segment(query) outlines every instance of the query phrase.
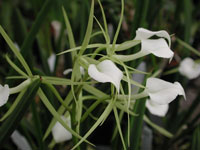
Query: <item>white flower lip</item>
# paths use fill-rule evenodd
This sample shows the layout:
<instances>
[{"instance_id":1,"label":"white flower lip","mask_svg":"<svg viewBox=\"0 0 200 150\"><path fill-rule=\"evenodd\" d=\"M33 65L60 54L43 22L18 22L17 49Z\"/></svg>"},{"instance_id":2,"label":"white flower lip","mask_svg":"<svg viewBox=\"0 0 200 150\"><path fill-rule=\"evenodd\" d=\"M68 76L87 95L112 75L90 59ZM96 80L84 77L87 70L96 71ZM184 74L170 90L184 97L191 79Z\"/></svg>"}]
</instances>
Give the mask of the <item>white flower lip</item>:
<instances>
[{"instance_id":1,"label":"white flower lip","mask_svg":"<svg viewBox=\"0 0 200 150\"><path fill-rule=\"evenodd\" d=\"M156 32L150 31L148 30L143 28L139 28L136 32L136 35L135 40L141 40L141 53L148 54L152 53L153 54L158 57L166 58L170 58L170 60L172 59L174 54L172 50L170 48L171 42L169 34L165 31L164 30L160 31L154 31ZM155 35L161 38L155 39L147 39L153 36ZM167 39L169 44L167 44L166 40L163 38L165 38Z\"/></svg>"},{"instance_id":2,"label":"white flower lip","mask_svg":"<svg viewBox=\"0 0 200 150\"><path fill-rule=\"evenodd\" d=\"M111 82L116 88L119 93L120 83L120 82L123 76L123 74L121 70L117 68L117 66L110 60L105 60L101 62L98 65L90 64L88 68L88 73L90 77L99 82L105 83L107 82Z\"/></svg>"},{"instance_id":3,"label":"white flower lip","mask_svg":"<svg viewBox=\"0 0 200 150\"><path fill-rule=\"evenodd\" d=\"M54 139L56 143L59 143L70 140L72 138L72 134L67 130L58 122L56 122L56 123L52 129L52 134ZM66 118L63 116L61 116L62 120L67 123L67 124L71 129L71 120L70 116Z\"/></svg>"},{"instance_id":4,"label":"white flower lip","mask_svg":"<svg viewBox=\"0 0 200 150\"><path fill-rule=\"evenodd\" d=\"M151 100L158 104L162 105L167 104L174 100L178 95L183 95L185 99L186 99L184 90L182 86L181 86L179 82L172 83L156 78L148 78L147 80L146 87L146 91L150 97Z\"/></svg>"},{"instance_id":5,"label":"white flower lip","mask_svg":"<svg viewBox=\"0 0 200 150\"><path fill-rule=\"evenodd\" d=\"M6 85L4 85L4 88L1 84L0 87L0 107L7 103L9 95L9 87L6 83Z\"/></svg>"},{"instance_id":6,"label":"white flower lip","mask_svg":"<svg viewBox=\"0 0 200 150\"><path fill-rule=\"evenodd\" d=\"M166 115L169 108L169 105L168 104L162 105L160 105L151 100L147 99L146 104L146 106L150 112L154 115L161 117L164 117Z\"/></svg>"},{"instance_id":7,"label":"white flower lip","mask_svg":"<svg viewBox=\"0 0 200 150\"><path fill-rule=\"evenodd\" d=\"M179 67L179 71L182 75L187 77L189 79L193 79L197 78L200 74L200 63L195 63L193 59L188 57L186 58L182 61L181 62Z\"/></svg>"}]
</instances>

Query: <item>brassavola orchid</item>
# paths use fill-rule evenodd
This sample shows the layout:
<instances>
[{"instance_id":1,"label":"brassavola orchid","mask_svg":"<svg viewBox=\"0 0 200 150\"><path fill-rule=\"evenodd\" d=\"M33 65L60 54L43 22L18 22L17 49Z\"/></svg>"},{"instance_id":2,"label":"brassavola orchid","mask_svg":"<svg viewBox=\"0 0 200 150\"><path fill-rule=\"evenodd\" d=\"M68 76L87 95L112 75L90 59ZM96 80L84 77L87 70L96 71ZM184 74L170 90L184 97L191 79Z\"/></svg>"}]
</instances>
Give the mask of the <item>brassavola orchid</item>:
<instances>
[{"instance_id":1,"label":"brassavola orchid","mask_svg":"<svg viewBox=\"0 0 200 150\"><path fill-rule=\"evenodd\" d=\"M156 78L148 78L147 80L146 87L145 91L147 92L150 98L150 100L158 104L163 105L167 104L171 102L179 95L181 95L186 99L185 93L183 88L179 82L176 82L172 83Z\"/></svg>"},{"instance_id":2,"label":"brassavola orchid","mask_svg":"<svg viewBox=\"0 0 200 150\"><path fill-rule=\"evenodd\" d=\"M169 58L171 62L171 58L172 59L174 54L172 50L170 49L171 41L169 34L165 31L164 30L158 31L154 31L154 32L143 28L139 28L136 32L136 38L135 36L134 40L140 40L141 42L141 50L138 52L134 54L128 55L115 55L114 57L124 62L129 61L145 56L149 54L152 54L158 57L165 58ZM155 36L160 37L157 39L148 39L152 37ZM165 40L166 38L167 40L167 41ZM168 44L167 42L168 40Z\"/></svg>"},{"instance_id":3,"label":"brassavola orchid","mask_svg":"<svg viewBox=\"0 0 200 150\"><path fill-rule=\"evenodd\" d=\"M90 77L99 82L105 83L107 82L111 82L116 88L119 93L120 86L120 82L123 76L123 72L118 68L117 67L111 60L105 60L101 62L98 65L92 64L89 65L88 69L88 73Z\"/></svg>"}]
</instances>

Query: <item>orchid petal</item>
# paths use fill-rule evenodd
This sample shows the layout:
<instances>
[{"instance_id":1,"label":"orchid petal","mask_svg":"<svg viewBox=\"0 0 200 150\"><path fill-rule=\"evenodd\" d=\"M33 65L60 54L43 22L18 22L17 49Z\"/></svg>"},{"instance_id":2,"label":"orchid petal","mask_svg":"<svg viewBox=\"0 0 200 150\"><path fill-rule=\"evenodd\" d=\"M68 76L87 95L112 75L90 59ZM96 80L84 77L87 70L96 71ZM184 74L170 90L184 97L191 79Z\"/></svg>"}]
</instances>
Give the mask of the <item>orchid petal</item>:
<instances>
[{"instance_id":1,"label":"orchid petal","mask_svg":"<svg viewBox=\"0 0 200 150\"><path fill-rule=\"evenodd\" d=\"M151 53L158 57L167 58L172 58L174 54L170 48L169 47L167 43L164 39L160 38L161 39L151 39L141 40L141 53L147 54L146 55Z\"/></svg>"},{"instance_id":2,"label":"orchid petal","mask_svg":"<svg viewBox=\"0 0 200 150\"><path fill-rule=\"evenodd\" d=\"M56 123L52 129L52 134L54 139L56 143L58 143L70 140L72 138L72 134L67 130L58 122L56 122ZM70 116L66 118L63 116L61 116L62 120L67 123L67 124L71 129L71 120Z\"/></svg>"},{"instance_id":3,"label":"orchid petal","mask_svg":"<svg viewBox=\"0 0 200 150\"><path fill-rule=\"evenodd\" d=\"M179 70L180 73L185 76L189 79L193 79L198 77L200 74L200 63L195 63L194 60L188 57L186 58L182 61L181 61L180 65Z\"/></svg>"},{"instance_id":4,"label":"orchid petal","mask_svg":"<svg viewBox=\"0 0 200 150\"><path fill-rule=\"evenodd\" d=\"M6 85L4 85L4 88L1 84L0 87L0 107L5 104L7 103L9 95L9 87L6 83Z\"/></svg>"},{"instance_id":5,"label":"orchid petal","mask_svg":"<svg viewBox=\"0 0 200 150\"><path fill-rule=\"evenodd\" d=\"M180 84L181 83L175 82L174 84L169 82L167 82L163 80L155 78L148 78L147 80L146 87L146 91L150 97L151 100L159 104L167 104L174 100L178 95L183 95L185 99L185 94L184 90Z\"/></svg>"},{"instance_id":6,"label":"orchid petal","mask_svg":"<svg viewBox=\"0 0 200 150\"><path fill-rule=\"evenodd\" d=\"M166 38L168 40L169 44L170 47L171 45L171 40L169 34L165 31L164 30L158 31L151 31L143 28L139 28L136 32L136 35L135 40L144 40L149 38L155 35L162 38Z\"/></svg>"},{"instance_id":7,"label":"orchid petal","mask_svg":"<svg viewBox=\"0 0 200 150\"><path fill-rule=\"evenodd\" d=\"M161 116L159 117L164 117L166 114L169 108L169 105L167 104L162 105L158 104L153 101L148 99L146 102L146 106L150 112L154 115Z\"/></svg>"},{"instance_id":8,"label":"orchid petal","mask_svg":"<svg viewBox=\"0 0 200 150\"><path fill-rule=\"evenodd\" d=\"M116 88L119 93L120 83L120 82L123 76L123 74L121 70L117 68L117 67L112 61L108 60L105 60L101 62L98 65L90 64L88 70L88 72L89 76L96 80L96 81L104 83L107 82L111 82Z\"/></svg>"},{"instance_id":9,"label":"orchid petal","mask_svg":"<svg viewBox=\"0 0 200 150\"><path fill-rule=\"evenodd\" d=\"M51 55L48 59L48 61L49 67L51 72L53 72L55 67L56 55L54 53L52 54Z\"/></svg>"}]
</instances>

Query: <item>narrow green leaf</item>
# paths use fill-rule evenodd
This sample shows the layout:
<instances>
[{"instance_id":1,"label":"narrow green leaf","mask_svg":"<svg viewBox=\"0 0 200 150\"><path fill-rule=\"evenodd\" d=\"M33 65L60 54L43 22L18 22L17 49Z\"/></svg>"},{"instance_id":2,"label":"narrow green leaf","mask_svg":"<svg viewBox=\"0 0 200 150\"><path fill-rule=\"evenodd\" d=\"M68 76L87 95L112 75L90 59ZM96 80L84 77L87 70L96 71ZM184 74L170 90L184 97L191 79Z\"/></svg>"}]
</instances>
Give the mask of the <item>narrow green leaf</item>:
<instances>
[{"instance_id":1,"label":"narrow green leaf","mask_svg":"<svg viewBox=\"0 0 200 150\"><path fill-rule=\"evenodd\" d=\"M163 128L155 124L149 120L149 117L148 119L146 115L145 114L143 118L146 123L147 123L156 130L160 133L169 138L172 138L173 136L174 135Z\"/></svg>"},{"instance_id":2,"label":"narrow green leaf","mask_svg":"<svg viewBox=\"0 0 200 150\"><path fill-rule=\"evenodd\" d=\"M20 7L15 7L13 15L15 16L12 17L13 29L13 30L15 34L15 38L14 38L19 45L21 45L23 41L27 35L27 33L28 33L26 24L24 16L22 16L22 14L19 8Z\"/></svg>"},{"instance_id":3,"label":"narrow green leaf","mask_svg":"<svg viewBox=\"0 0 200 150\"><path fill-rule=\"evenodd\" d=\"M71 109L70 107L66 105L62 98L54 86L50 84L47 84L47 85L51 90L56 97L59 101L66 109L68 111L72 110Z\"/></svg>"},{"instance_id":4,"label":"narrow green leaf","mask_svg":"<svg viewBox=\"0 0 200 150\"><path fill-rule=\"evenodd\" d=\"M110 38L108 32L108 27L105 14L103 7L100 0L98 0L98 2L100 6L103 18L104 24L105 32L107 39L107 44L110 43Z\"/></svg>"},{"instance_id":5,"label":"narrow green leaf","mask_svg":"<svg viewBox=\"0 0 200 150\"><path fill-rule=\"evenodd\" d=\"M123 43L122 43L117 46L116 47L115 51L122 51L127 50L141 43L141 41L139 40L129 40L131 41L127 41Z\"/></svg>"},{"instance_id":6,"label":"narrow green leaf","mask_svg":"<svg viewBox=\"0 0 200 150\"><path fill-rule=\"evenodd\" d=\"M16 56L24 68L30 77L31 76L32 76L31 70L30 69L28 65L21 54L20 53L16 46L14 44L4 30L1 26L0 24L0 32L3 37L9 46L10 48Z\"/></svg>"},{"instance_id":7,"label":"narrow green leaf","mask_svg":"<svg viewBox=\"0 0 200 150\"><path fill-rule=\"evenodd\" d=\"M191 150L196 150L200 149L200 145L199 141L200 137L200 125L198 125L194 131L192 137Z\"/></svg>"},{"instance_id":8,"label":"narrow green leaf","mask_svg":"<svg viewBox=\"0 0 200 150\"><path fill-rule=\"evenodd\" d=\"M35 130L37 142L39 146L39 149L41 150L45 150L46 148L44 140L43 142L42 139L43 135L42 130L42 126L41 122L42 123L40 118L39 116L39 112L37 110L37 106L35 101L33 101L31 105L33 117L33 119Z\"/></svg>"},{"instance_id":9,"label":"narrow green leaf","mask_svg":"<svg viewBox=\"0 0 200 150\"><path fill-rule=\"evenodd\" d=\"M177 42L187 49L195 54L200 57L200 52L192 47L190 45L178 38L176 38Z\"/></svg>"},{"instance_id":10,"label":"narrow green leaf","mask_svg":"<svg viewBox=\"0 0 200 150\"><path fill-rule=\"evenodd\" d=\"M68 79L61 78L55 77L45 76L40 77L42 78L42 83L48 83L46 84L50 83L48 84L59 85L80 85L95 83L93 82L73 82L72 80Z\"/></svg>"},{"instance_id":11,"label":"narrow green leaf","mask_svg":"<svg viewBox=\"0 0 200 150\"><path fill-rule=\"evenodd\" d=\"M108 36L104 30L102 26L96 17L94 16L95 19L101 30L106 41L106 43L110 44L109 43L109 41Z\"/></svg>"},{"instance_id":12,"label":"narrow green leaf","mask_svg":"<svg viewBox=\"0 0 200 150\"><path fill-rule=\"evenodd\" d=\"M134 113L140 115L138 116L133 116L131 119L130 124L131 128L130 133L130 149L138 150L139 149L139 145L141 136L143 120L143 116L145 112L145 104L146 100L144 99L139 99L141 100L137 100L134 106L134 110L133 111Z\"/></svg>"},{"instance_id":13,"label":"narrow green leaf","mask_svg":"<svg viewBox=\"0 0 200 150\"><path fill-rule=\"evenodd\" d=\"M110 97L107 97L99 99L90 106L86 111L81 118L81 122L83 122L92 111L102 102L109 98Z\"/></svg>"},{"instance_id":14,"label":"narrow green leaf","mask_svg":"<svg viewBox=\"0 0 200 150\"><path fill-rule=\"evenodd\" d=\"M30 49L35 38L39 30L45 19L48 14L48 12L55 1L50 0L46 0L43 5L38 14L35 21L34 22L26 38L23 43L21 48L21 52L24 58L27 60L26 57L27 59L29 52L30 54Z\"/></svg>"},{"instance_id":15,"label":"narrow green leaf","mask_svg":"<svg viewBox=\"0 0 200 150\"><path fill-rule=\"evenodd\" d=\"M163 73L162 75L168 75L173 74L178 72L178 67L176 68L174 68Z\"/></svg>"},{"instance_id":16,"label":"narrow green leaf","mask_svg":"<svg viewBox=\"0 0 200 150\"><path fill-rule=\"evenodd\" d=\"M14 69L20 74L23 76L28 78L28 75L21 70L20 68L15 65L13 61L11 61L9 57L7 56L9 55L6 55L6 59L7 61L13 68Z\"/></svg>"},{"instance_id":17,"label":"narrow green leaf","mask_svg":"<svg viewBox=\"0 0 200 150\"><path fill-rule=\"evenodd\" d=\"M120 30L123 19L124 11L124 0L121 0L121 10L120 21L119 21L117 29L113 40L112 50L114 51L115 50L114 47L115 49L115 45L117 41L117 40Z\"/></svg>"},{"instance_id":18,"label":"narrow green leaf","mask_svg":"<svg viewBox=\"0 0 200 150\"><path fill-rule=\"evenodd\" d=\"M86 32L83 43L82 44L81 51L80 49L79 56L81 56L83 54L86 48L89 43L90 38L92 31L93 26L93 22L94 8L94 0L92 0L90 12L88 23L87 29Z\"/></svg>"},{"instance_id":19,"label":"narrow green leaf","mask_svg":"<svg viewBox=\"0 0 200 150\"><path fill-rule=\"evenodd\" d=\"M61 55L67 53L75 51L82 49L82 46L78 46L78 47L71 48L67 50L64 50L64 51L57 54L57 55ZM89 48L95 48L99 47L106 48L106 45L105 44L97 43L95 44L91 44L86 46L87 50Z\"/></svg>"},{"instance_id":20,"label":"narrow green leaf","mask_svg":"<svg viewBox=\"0 0 200 150\"><path fill-rule=\"evenodd\" d=\"M136 34L135 35L135 31L137 30L137 28L141 27L145 27L146 23L145 25L146 21L146 17L148 12L149 0L135 0L135 1L134 6L135 8L135 12L133 20L131 27L132 27L131 36L133 38L134 38ZM133 1L134 1L134 0L131 0Z\"/></svg>"},{"instance_id":21,"label":"narrow green leaf","mask_svg":"<svg viewBox=\"0 0 200 150\"><path fill-rule=\"evenodd\" d=\"M84 90L98 97L99 98L106 97L107 95L103 92L99 90L94 87L87 84L86 83L83 87Z\"/></svg>"},{"instance_id":22,"label":"narrow green leaf","mask_svg":"<svg viewBox=\"0 0 200 150\"><path fill-rule=\"evenodd\" d=\"M145 87L141 84L129 78L129 79L125 76L123 76L122 80L126 81L127 82L136 86L144 89Z\"/></svg>"},{"instance_id":23,"label":"narrow green leaf","mask_svg":"<svg viewBox=\"0 0 200 150\"><path fill-rule=\"evenodd\" d=\"M21 76L7 76L6 79L27 79L27 77Z\"/></svg>"},{"instance_id":24,"label":"narrow green leaf","mask_svg":"<svg viewBox=\"0 0 200 150\"><path fill-rule=\"evenodd\" d=\"M123 136L120 124L120 122L118 114L116 107L113 108L116 121L118 130L120 135L121 141L122 141L123 149L126 150L126 147Z\"/></svg>"},{"instance_id":25,"label":"narrow green leaf","mask_svg":"<svg viewBox=\"0 0 200 150\"><path fill-rule=\"evenodd\" d=\"M68 36L70 48L75 48L76 46L73 34L71 26L66 12L64 8L65 7L62 7L62 11L63 13L66 26L68 34L67 33ZM72 60L74 60L74 58L76 55L76 51L73 51L72 54Z\"/></svg>"},{"instance_id":26,"label":"narrow green leaf","mask_svg":"<svg viewBox=\"0 0 200 150\"><path fill-rule=\"evenodd\" d=\"M186 41L188 43L191 36L191 32L192 20L193 16L192 18L192 2L189 0L183 0L183 3L182 1L184 8L183 6L184 20L184 41ZM187 54L189 54L188 52Z\"/></svg>"},{"instance_id":27,"label":"narrow green leaf","mask_svg":"<svg viewBox=\"0 0 200 150\"><path fill-rule=\"evenodd\" d=\"M138 116L138 114L136 114L133 112L131 111L133 110L127 109L127 106L125 105L123 105L118 102L117 103L116 101L115 106L122 111L127 113L128 114L132 115L133 116Z\"/></svg>"}]
</instances>

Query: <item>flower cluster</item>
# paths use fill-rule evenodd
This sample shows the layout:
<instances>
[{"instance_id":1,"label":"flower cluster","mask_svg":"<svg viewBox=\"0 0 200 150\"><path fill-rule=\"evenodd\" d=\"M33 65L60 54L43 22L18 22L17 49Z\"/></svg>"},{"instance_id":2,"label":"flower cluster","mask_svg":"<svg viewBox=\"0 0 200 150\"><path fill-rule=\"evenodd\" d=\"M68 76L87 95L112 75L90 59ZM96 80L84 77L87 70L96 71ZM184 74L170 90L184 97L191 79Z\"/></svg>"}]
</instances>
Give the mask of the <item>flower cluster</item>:
<instances>
[{"instance_id":1,"label":"flower cluster","mask_svg":"<svg viewBox=\"0 0 200 150\"><path fill-rule=\"evenodd\" d=\"M114 57L123 62L134 60L134 59L142 57L151 53L152 54L158 57L167 58L172 59L174 54L171 50L170 48L171 42L169 34L165 31L159 31L153 32L146 29L140 28L136 31L136 35L135 40L140 40L141 42L141 49L138 53L129 55L114 55ZM178 81L173 84L157 78L149 78L148 77L146 86L145 91L148 95L151 98L147 100L146 106L149 109L151 113L160 116L164 116L166 113L168 109L168 104L175 99L177 95L183 95L186 100L184 89L183 91L183 88ZM106 83L104 82L109 82L113 84L116 88L119 94L120 86L120 82L123 77L123 74L121 70L110 60L105 60L96 65L92 64L90 64L88 68L88 72L89 76L99 82ZM149 39L150 37L155 36L155 35L159 37L158 39Z\"/></svg>"},{"instance_id":2,"label":"flower cluster","mask_svg":"<svg viewBox=\"0 0 200 150\"><path fill-rule=\"evenodd\" d=\"M130 106L131 101L134 101L140 98L147 98L146 106L152 114L160 116L165 116L169 107L169 103L173 101L178 95L182 95L186 99L184 90L180 83L178 82L171 83L155 77L153 76L146 78L146 87L129 78L129 70L131 67L127 66L124 62L132 61L150 54L152 54L158 57L172 59L174 55L173 51L170 48L171 42L169 34L165 31L157 31L153 32L143 28L139 28L136 32L136 36L133 40L125 42L121 44L109 45L111 44L93 44L86 46L86 48L81 47L72 49L70 50L73 51L80 49L80 52L74 63L74 67L66 70L64 74L72 73L70 81L59 80L58 78L42 77L44 83L53 84L58 84L62 85L67 82L67 83L80 85L82 84L77 82L87 81L89 79L93 79L91 82L94 80L101 83L111 82L112 88L110 96L104 95L110 98L110 102L102 115L97 122L85 136L81 140L78 144L85 140L89 135L95 128L98 125L108 116L112 109L115 111L115 105L111 104L116 100L122 100L123 105L119 104L119 108L122 108L124 112L125 110L129 113L130 109L131 110ZM54 126L52 126L52 134L55 142L58 143L63 142L72 138L72 130L68 132L67 127L71 130L71 118L69 114L67 118L61 115L61 120L68 125L64 127L58 122L54 122ZM10 89L7 84L4 87L0 85L0 106L4 105L7 101L10 95L22 91L25 87L31 83L31 78L29 78L16 87ZM106 49L107 55L102 55L97 52L93 54L94 56L98 55L103 56L97 60L93 57L88 57L91 55L84 55L84 50L87 48L93 48L100 46L100 48ZM118 51L126 50L140 43L141 47L140 51L134 54L126 55L121 55L117 54L117 50ZM195 64L190 60L186 59L180 66L179 71L183 73L183 74L187 74L184 69L186 64L189 65L185 68L190 71L191 66L199 70L199 65ZM141 93L135 95L131 95L130 90L131 84L133 84L144 89ZM55 63L56 57L53 53L48 60L50 71L53 72L55 67ZM123 86L121 83L122 80L128 83L129 91L128 95L124 94ZM190 78L197 77L200 72L196 72L192 75L185 75ZM76 104L76 110L79 110L78 106L82 106L82 101L78 101L74 104ZM77 115L75 119L79 118L78 122L80 123L81 111L77 111ZM40 95L42 100L46 100L40 90ZM76 100L76 96L81 97L80 91L78 96L74 94L74 99ZM139 72L137 69L131 68L137 72ZM65 104L61 99L61 103L64 105ZM124 67L124 70L120 69ZM75 132L73 134L77 136ZM152 37L157 37L155 39ZM94 87L94 84L91 86Z\"/></svg>"}]
</instances>

